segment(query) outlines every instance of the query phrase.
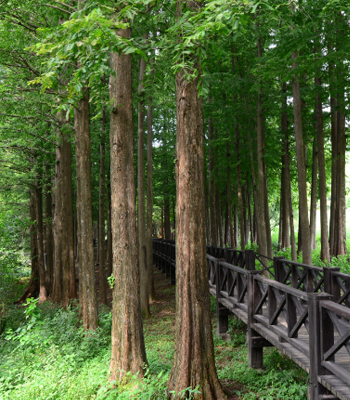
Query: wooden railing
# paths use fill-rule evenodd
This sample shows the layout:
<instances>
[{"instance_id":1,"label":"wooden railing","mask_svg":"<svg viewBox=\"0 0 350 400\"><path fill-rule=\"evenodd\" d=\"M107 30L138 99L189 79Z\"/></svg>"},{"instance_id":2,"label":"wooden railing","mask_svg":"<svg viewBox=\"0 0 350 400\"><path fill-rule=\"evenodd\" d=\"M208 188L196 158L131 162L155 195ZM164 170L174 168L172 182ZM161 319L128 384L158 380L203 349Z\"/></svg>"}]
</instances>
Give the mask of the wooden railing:
<instances>
[{"instance_id":1,"label":"wooden railing","mask_svg":"<svg viewBox=\"0 0 350 400\"><path fill-rule=\"evenodd\" d=\"M280 257L270 259L251 250L243 251L207 246L207 254L209 289L217 302L217 334L227 333L228 327L228 315L233 313L247 324L247 337L249 365L254 368L263 368L263 347L274 346L284 353L310 374L310 385L308 395L309 400L334 399L350 399L350 275L340 272L338 268L321 268L287 260ZM170 279L171 284L175 284L175 242L156 239L153 243L154 262ZM269 279L266 275L264 271L268 271Z\"/></svg>"}]
</instances>

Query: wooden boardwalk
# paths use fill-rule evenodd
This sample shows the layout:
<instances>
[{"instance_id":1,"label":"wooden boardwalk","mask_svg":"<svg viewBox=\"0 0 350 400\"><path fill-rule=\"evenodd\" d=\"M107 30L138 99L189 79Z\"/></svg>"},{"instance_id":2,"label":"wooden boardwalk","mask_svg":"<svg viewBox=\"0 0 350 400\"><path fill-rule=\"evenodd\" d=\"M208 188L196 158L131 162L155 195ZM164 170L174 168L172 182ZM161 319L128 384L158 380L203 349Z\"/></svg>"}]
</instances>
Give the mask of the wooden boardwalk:
<instances>
[{"instance_id":1,"label":"wooden boardwalk","mask_svg":"<svg viewBox=\"0 0 350 400\"><path fill-rule=\"evenodd\" d=\"M228 326L228 316L231 312L247 324L247 334L249 365L254 368L263 368L263 347L274 346L310 374L310 385L308 395L309 400L334 399L350 400L350 275L340 273L338 269L313 267L279 258L270 260L251 251L242 252L230 249L207 247L208 255L209 292L217 299L218 334L226 333ZM154 245L154 261L171 279L172 284L175 284L175 242L155 240Z\"/></svg>"}]
</instances>

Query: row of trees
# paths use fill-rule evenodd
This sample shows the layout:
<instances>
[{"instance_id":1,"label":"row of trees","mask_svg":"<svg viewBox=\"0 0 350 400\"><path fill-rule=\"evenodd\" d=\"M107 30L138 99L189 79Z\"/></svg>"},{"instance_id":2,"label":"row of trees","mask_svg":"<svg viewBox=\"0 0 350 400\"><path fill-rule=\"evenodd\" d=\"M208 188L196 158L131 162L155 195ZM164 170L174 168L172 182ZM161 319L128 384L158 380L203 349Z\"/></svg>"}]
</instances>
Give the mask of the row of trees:
<instances>
[{"instance_id":1,"label":"row of trees","mask_svg":"<svg viewBox=\"0 0 350 400\"><path fill-rule=\"evenodd\" d=\"M152 236L159 233L168 240L176 229L177 253L177 314L175 358L168 389L176 392L199 385L203 398L224 398L215 372L209 310L205 249L206 244L244 248L248 242L257 243L261 254L272 256L271 221L277 221L279 228L279 247L292 247L293 259L302 250L304 263L311 263L311 249L315 244L316 199L320 199L322 260L346 252L345 207L345 161L348 103L349 5L344 1L255 2L217 1L136 1L129 2L69 0L65 1L45 0L27 1L13 0L0 3L1 125L2 188L4 192L26 191L30 200L32 278L29 287L20 300L38 293L42 302L49 297L65 306L79 294L80 312L85 329L95 329L98 324L97 302L107 303L107 277L113 275L112 379L121 379L127 371L142 374L146 357L142 329L142 315L149 316L149 301L154 298L152 279ZM298 247L294 228L293 211L297 207L299 212ZM327 214L329 186L331 195L329 228ZM99 265L97 297L95 279L95 262ZM94 256L93 237L98 241L98 253Z\"/></svg>"}]
</instances>

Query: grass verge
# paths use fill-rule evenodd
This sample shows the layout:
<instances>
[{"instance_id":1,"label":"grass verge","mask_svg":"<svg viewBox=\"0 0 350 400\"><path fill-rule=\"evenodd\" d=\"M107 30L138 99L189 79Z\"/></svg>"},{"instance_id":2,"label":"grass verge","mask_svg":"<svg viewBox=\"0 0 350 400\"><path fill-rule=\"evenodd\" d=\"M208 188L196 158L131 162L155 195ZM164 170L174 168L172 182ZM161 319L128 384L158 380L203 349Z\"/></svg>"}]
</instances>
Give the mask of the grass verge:
<instances>
[{"instance_id":1,"label":"grass verge","mask_svg":"<svg viewBox=\"0 0 350 400\"><path fill-rule=\"evenodd\" d=\"M157 271L155 274L158 299L151 307L152 316L144 321L144 327L148 364L146 376L142 381L129 375L127 383L113 385L108 382L110 354L111 315L109 308L101 308L100 313L100 328L92 334L83 331L78 320L77 306L73 305L65 311L48 302L38 307L35 301L29 302L25 308L18 308L7 316L8 322L5 332L0 336L0 400L70 400L97 399L101 400L124 399L146 400L151 399L166 399L165 389L174 354L175 310L175 288L170 288L167 279ZM230 321L230 329L231 341L227 342L214 338L215 352L218 374L229 400L245 399L276 400L280 399L307 400L308 376L291 361L270 348L264 350L265 367L263 371L256 371L248 368L247 349L245 341L246 327L242 322L232 317ZM213 300L212 309L214 331L216 327L215 316L215 304Z\"/></svg>"}]
</instances>

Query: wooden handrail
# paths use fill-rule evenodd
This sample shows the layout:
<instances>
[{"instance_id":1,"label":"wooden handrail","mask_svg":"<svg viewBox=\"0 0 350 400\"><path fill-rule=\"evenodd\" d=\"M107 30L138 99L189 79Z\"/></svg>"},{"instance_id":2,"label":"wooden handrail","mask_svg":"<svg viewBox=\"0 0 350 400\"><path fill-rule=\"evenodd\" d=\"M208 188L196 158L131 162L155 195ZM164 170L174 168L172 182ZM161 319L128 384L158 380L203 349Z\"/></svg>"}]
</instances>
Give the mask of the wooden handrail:
<instances>
[{"instance_id":1,"label":"wooden handrail","mask_svg":"<svg viewBox=\"0 0 350 400\"><path fill-rule=\"evenodd\" d=\"M208 246L214 253L226 257L218 258L207 253L210 289L210 293L216 297L217 305L218 335L225 334L228 328L228 315L230 311L247 323L247 335L249 366L256 368L263 368L263 347L272 344L286 354L302 367L310 373L310 385L308 398L312 400L329 399L350 399L350 375L347 369L335 361L335 355L345 345L349 350L349 367L350 365L350 308L338 302L350 303L350 275L342 273L336 268L321 268L274 257L275 280L266 278L260 270L255 270L255 253L251 250L245 252ZM175 242L154 240L154 262L166 273L172 272L172 283L175 284ZM244 267L227 263L228 254L232 260L240 260ZM308 341L298 335L302 328L308 336ZM341 338L334 339L338 331ZM280 320L286 321L284 326Z\"/></svg>"}]
</instances>

